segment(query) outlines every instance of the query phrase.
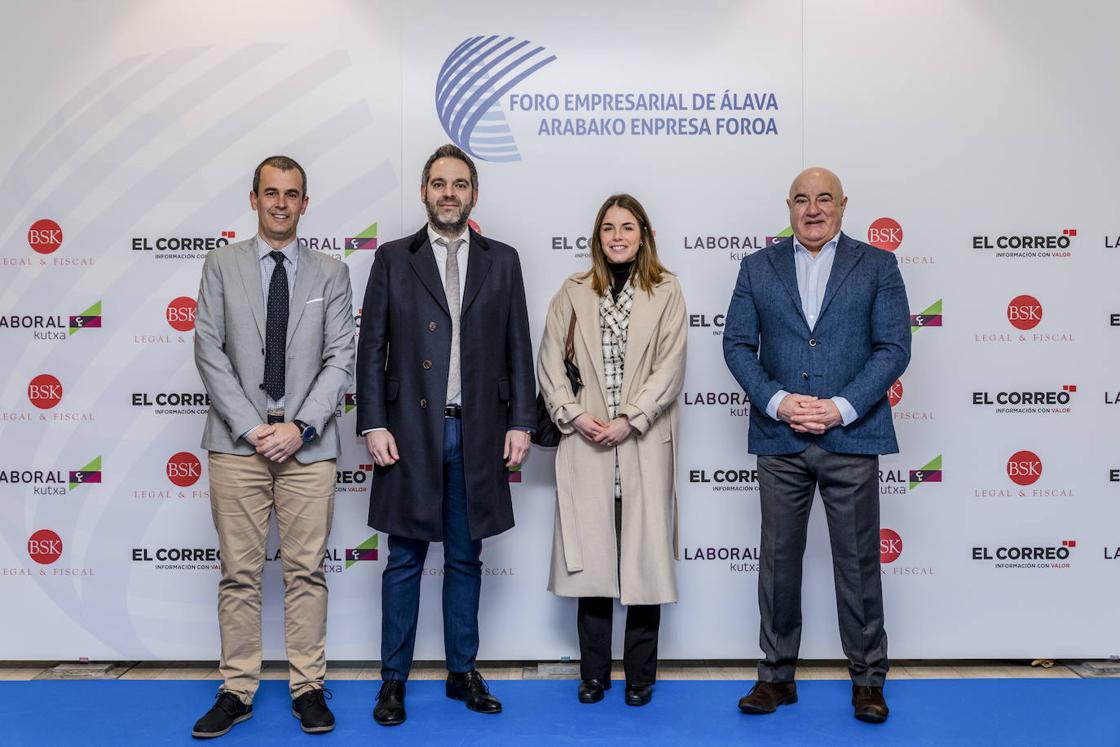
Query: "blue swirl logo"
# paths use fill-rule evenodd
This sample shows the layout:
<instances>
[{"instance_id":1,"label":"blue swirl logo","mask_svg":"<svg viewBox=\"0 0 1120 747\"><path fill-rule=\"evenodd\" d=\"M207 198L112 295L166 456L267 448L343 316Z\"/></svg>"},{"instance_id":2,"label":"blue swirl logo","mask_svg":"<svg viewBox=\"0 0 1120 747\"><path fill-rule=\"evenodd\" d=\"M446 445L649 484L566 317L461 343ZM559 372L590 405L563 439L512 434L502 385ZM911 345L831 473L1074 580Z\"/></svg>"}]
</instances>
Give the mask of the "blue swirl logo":
<instances>
[{"instance_id":1,"label":"blue swirl logo","mask_svg":"<svg viewBox=\"0 0 1120 747\"><path fill-rule=\"evenodd\" d=\"M540 46L532 47L531 42L493 35L471 37L459 44L446 60L438 76L435 89L436 110L444 129L454 143L475 158L493 162L513 162L521 159L511 130L500 102L502 97L522 81L556 59Z\"/></svg>"}]
</instances>

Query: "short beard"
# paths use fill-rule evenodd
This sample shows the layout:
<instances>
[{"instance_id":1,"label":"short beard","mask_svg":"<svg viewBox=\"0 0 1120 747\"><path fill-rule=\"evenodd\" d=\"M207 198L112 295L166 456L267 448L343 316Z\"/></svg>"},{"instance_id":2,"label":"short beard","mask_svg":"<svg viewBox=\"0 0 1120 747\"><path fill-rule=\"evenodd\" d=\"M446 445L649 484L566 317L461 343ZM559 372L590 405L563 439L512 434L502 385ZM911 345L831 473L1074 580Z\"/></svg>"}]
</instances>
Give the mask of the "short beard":
<instances>
[{"instance_id":1,"label":"short beard","mask_svg":"<svg viewBox=\"0 0 1120 747\"><path fill-rule=\"evenodd\" d=\"M426 210L430 224L439 232L445 232L451 234L461 234L463 230L468 224L471 208L469 204L463 203L458 221L450 222L441 220L438 216L436 207L429 202L425 201Z\"/></svg>"}]
</instances>

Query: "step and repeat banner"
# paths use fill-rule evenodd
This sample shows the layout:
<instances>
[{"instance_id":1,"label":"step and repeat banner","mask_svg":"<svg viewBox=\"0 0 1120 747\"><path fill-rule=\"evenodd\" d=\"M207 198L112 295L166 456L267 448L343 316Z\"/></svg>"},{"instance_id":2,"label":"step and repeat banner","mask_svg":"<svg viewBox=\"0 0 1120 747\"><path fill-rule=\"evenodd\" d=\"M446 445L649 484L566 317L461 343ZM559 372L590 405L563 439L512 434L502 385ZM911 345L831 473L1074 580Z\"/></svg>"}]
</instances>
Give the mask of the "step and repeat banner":
<instances>
[{"instance_id":1,"label":"step and repeat banner","mask_svg":"<svg viewBox=\"0 0 1120 747\"><path fill-rule=\"evenodd\" d=\"M1120 653L1120 455L1117 451L1120 227L1115 201L1117 101L1085 71L1117 70L1119 11L1110 3L723 1L655 10L641 1L538 7L499 1L463 6L378 2L197 4L183 1L86 3L46 0L5 6L5 137L0 144L0 500L0 595L9 611L0 659L215 659L218 546L210 515L206 454L198 446L208 401L191 357L200 268L208 252L256 233L248 197L254 165L271 153L289 154L307 168L310 202L299 240L349 267L357 309L379 243L416 231L425 221L418 193L422 163L435 147L451 140L476 155L480 174L479 229L521 251L535 343L550 299L566 276L589 265L588 236L597 206L611 192L630 191L649 209L664 263L682 279L690 328L678 480L681 508L680 603L665 608L660 655L681 660L759 657L756 591L760 521L755 463L745 450L750 404L723 365L723 322L740 260L790 231L785 196L794 174L811 164L839 172L850 199L843 230L897 257L907 285L914 334L911 366L888 392L903 451L881 459L882 570L892 655L898 658L1102 657ZM546 592L554 503L552 452L537 449L512 480L518 527L486 543L481 626L483 659L554 659L577 656L574 603ZM353 388L336 411L344 438L329 554L331 659L379 657L380 585L387 538L365 525L372 462L355 432ZM803 657L840 658L827 531L818 502L805 561ZM418 659L442 659L441 547L433 544L425 567ZM273 531L265 574L265 656L283 658L279 563Z\"/></svg>"}]
</instances>

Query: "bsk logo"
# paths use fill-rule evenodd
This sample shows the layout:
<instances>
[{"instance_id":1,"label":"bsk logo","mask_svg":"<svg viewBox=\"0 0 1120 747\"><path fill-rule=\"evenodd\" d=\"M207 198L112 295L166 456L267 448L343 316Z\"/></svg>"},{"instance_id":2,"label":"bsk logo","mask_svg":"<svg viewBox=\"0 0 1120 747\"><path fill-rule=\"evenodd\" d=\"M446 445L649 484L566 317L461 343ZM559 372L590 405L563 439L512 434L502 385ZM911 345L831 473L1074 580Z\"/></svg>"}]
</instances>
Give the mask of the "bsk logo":
<instances>
[{"instance_id":1,"label":"bsk logo","mask_svg":"<svg viewBox=\"0 0 1120 747\"><path fill-rule=\"evenodd\" d=\"M1042 305L1035 297L1024 294L1011 299L1007 308L1007 319L1016 328L1022 330L1034 329L1041 321L1043 313Z\"/></svg>"},{"instance_id":2,"label":"bsk logo","mask_svg":"<svg viewBox=\"0 0 1120 747\"><path fill-rule=\"evenodd\" d=\"M63 393L61 382L55 377L49 374L40 374L32 379L28 386L28 400L36 407L40 409L50 409L58 405L62 399Z\"/></svg>"},{"instance_id":3,"label":"bsk logo","mask_svg":"<svg viewBox=\"0 0 1120 747\"><path fill-rule=\"evenodd\" d=\"M201 478L201 461L191 452L178 452L170 457L166 465L166 475L173 484L179 487L188 487L193 485Z\"/></svg>"},{"instance_id":4,"label":"bsk logo","mask_svg":"<svg viewBox=\"0 0 1120 747\"><path fill-rule=\"evenodd\" d=\"M1025 486L1033 484L1041 477L1043 467L1040 459L1034 452L1024 450L1014 453L1008 460L1006 468L1008 477L1018 485Z\"/></svg>"},{"instance_id":5,"label":"bsk logo","mask_svg":"<svg viewBox=\"0 0 1120 747\"><path fill-rule=\"evenodd\" d=\"M525 79L556 59L555 55L543 56L544 47L530 48L530 42L492 35L471 37L459 44L446 59L438 75L435 90L436 111L444 130L455 144L475 158L493 162L513 162L521 159L513 135L500 104L501 97Z\"/></svg>"},{"instance_id":6,"label":"bsk logo","mask_svg":"<svg viewBox=\"0 0 1120 747\"><path fill-rule=\"evenodd\" d=\"M899 379L889 388L887 394L891 408L897 406L902 401L904 389L900 379Z\"/></svg>"},{"instance_id":7,"label":"bsk logo","mask_svg":"<svg viewBox=\"0 0 1120 747\"><path fill-rule=\"evenodd\" d=\"M899 534L894 530L887 528L880 528L880 546L881 564L887 564L892 563L900 557L903 549L903 543Z\"/></svg>"},{"instance_id":8,"label":"bsk logo","mask_svg":"<svg viewBox=\"0 0 1120 747\"><path fill-rule=\"evenodd\" d=\"M173 299L168 305L165 312L167 323L174 329L181 332L188 332L194 330L197 302L193 298L184 296Z\"/></svg>"},{"instance_id":9,"label":"bsk logo","mask_svg":"<svg viewBox=\"0 0 1120 747\"><path fill-rule=\"evenodd\" d=\"M33 251L40 254L51 254L60 248L63 240L63 233L58 223L50 219L40 219L31 225L28 231L28 244Z\"/></svg>"},{"instance_id":10,"label":"bsk logo","mask_svg":"<svg viewBox=\"0 0 1120 747\"><path fill-rule=\"evenodd\" d=\"M903 232L899 223L890 217L881 217L873 222L868 229L868 243L877 248L893 252L901 245L903 238Z\"/></svg>"},{"instance_id":11,"label":"bsk logo","mask_svg":"<svg viewBox=\"0 0 1120 747\"><path fill-rule=\"evenodd\" d=\"M48 529L40 529L32 534L27 541L27 549L29 557L34 561L42 565L49 565L55 562L61 557L63 550L63 542L57 533Z\"/></svg>"}]
</instances>

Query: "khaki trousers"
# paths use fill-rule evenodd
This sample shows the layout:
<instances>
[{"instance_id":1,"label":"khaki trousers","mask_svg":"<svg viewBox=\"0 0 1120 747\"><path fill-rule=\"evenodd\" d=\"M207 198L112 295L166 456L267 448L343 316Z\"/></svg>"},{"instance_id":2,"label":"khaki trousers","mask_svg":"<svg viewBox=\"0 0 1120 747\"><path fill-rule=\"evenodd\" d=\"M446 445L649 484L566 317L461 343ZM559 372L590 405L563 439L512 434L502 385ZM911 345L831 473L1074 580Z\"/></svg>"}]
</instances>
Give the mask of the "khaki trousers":
<instances>
[{"instance_id":1,"label":"khaki trousers","mask_svg":"<svg viewBox=\"0 0 1120 747\"><path fill-rule=\"evenodd\" d=\"M211 510L220 546L222 576L218 587L218 616L221 638L221 659L219 669L224 681L222 688L250 704L259 684L262 654L261 635L261 581L270 515L276 513L284 587L284 627L291 696L295 698L309 690L322 687L326 669L325 646L328 596L323 565L332 520L335 491L335 459L302 464L292 458L278 465L257 454L246 456L209 452Z\"/></svg>"}]
</instances>

